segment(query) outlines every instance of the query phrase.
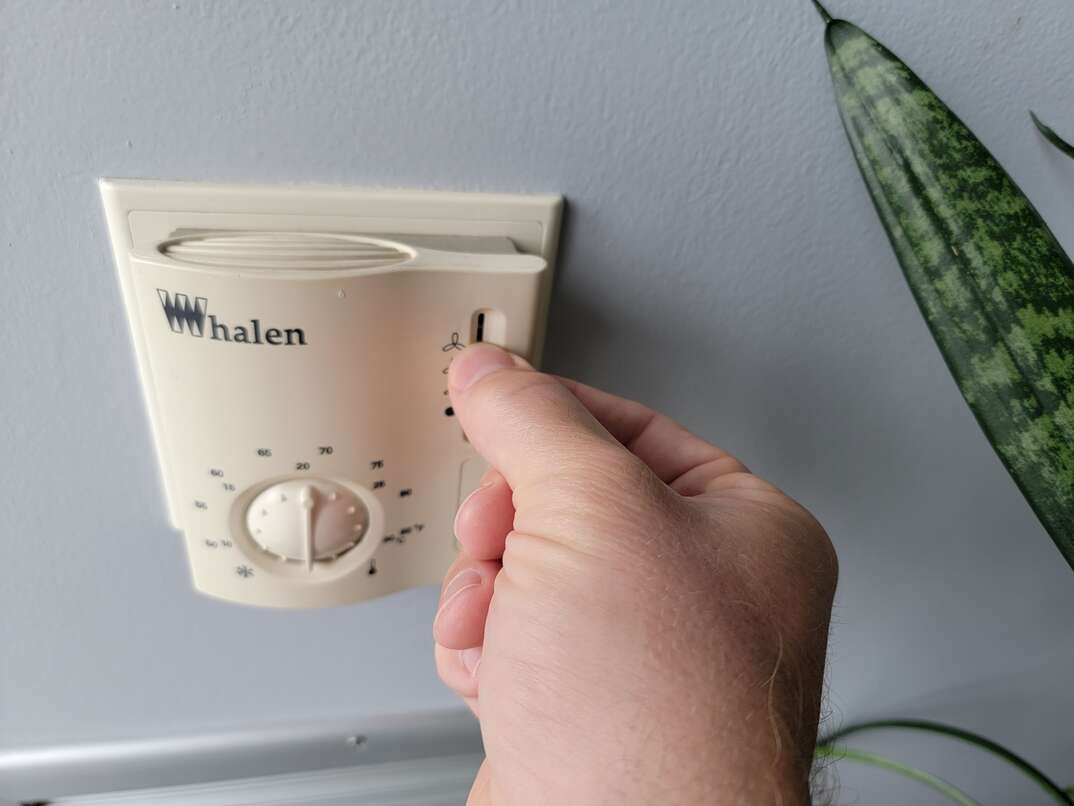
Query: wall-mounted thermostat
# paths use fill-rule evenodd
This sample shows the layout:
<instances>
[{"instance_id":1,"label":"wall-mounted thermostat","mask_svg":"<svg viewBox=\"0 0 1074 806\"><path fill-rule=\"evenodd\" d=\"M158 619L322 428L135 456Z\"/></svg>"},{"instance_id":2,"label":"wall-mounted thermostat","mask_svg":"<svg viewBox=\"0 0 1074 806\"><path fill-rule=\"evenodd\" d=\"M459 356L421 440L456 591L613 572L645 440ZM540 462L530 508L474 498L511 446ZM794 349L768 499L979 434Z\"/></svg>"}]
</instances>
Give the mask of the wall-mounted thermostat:
<instances>
[{"instance_id":1,"label":"wall-mounted thermostat","mask_svg":"<svg viewBox=\"0 0 1074 806\"><path fill-rule=\"evenodd\" d=\"M323 606L357 601L438 581L456 553L452 518L460 500L484 470L457 423L446 390L447 367L465 344L485 340L537 361L543 334L561 207L560 197L357 190L313 187L266 187L104 180L101 189L173 525L184 534L196 588L207 594L244 603L288 607Z\"/></svg>"}]
</instances>

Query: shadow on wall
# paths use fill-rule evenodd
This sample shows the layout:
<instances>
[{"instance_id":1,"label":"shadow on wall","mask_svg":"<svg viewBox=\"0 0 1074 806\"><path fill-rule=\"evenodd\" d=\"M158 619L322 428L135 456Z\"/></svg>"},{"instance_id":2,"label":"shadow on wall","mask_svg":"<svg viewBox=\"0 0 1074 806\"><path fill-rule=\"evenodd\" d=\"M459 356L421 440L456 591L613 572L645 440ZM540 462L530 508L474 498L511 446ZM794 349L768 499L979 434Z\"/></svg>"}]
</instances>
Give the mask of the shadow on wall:
<instances>
[{"instance_id":1,"label":"shadow on wall","mask_svg":"<svg viewBox=\"0 0 1074 806\"><path fill-rule=\"evenodd\" d=\"M834 455L843 445L854 444L862 451L885 456L885 467L911 467L919 459L913 442L891 424L906 422L906 400L870 393L872 389L898 386L867 340L812 339L804 349L795 327L766 328L764 345L750 344L751 336L735 331L736 323L714 312L710 317L654 315L642 299L635 310L602 306L592 295L574 290L572 264L584 259L586 276L614 276L623 266L604 265L601 253L578 257L571 234L577 210L565 216L542 367L640 401L653 408L683 419L686 426L750 463L763 462L756 471L785 479L811 480L832 492L849 490L872 499L867 504L878 517L898 514L883 496L872 467L860 468ZM611 354L637 365L634 374L604 363ZM860 385L849 390L837 378L860 377ZM821 327L804 316L801 328ZM817 464L825 464L825 476L816 475ZM623 386L623 377L633 378L628 389ZM783 293L777 286L769 292L775 297ZM714 266L712 283L721 281Z\"/></svg>"}]
</instances>

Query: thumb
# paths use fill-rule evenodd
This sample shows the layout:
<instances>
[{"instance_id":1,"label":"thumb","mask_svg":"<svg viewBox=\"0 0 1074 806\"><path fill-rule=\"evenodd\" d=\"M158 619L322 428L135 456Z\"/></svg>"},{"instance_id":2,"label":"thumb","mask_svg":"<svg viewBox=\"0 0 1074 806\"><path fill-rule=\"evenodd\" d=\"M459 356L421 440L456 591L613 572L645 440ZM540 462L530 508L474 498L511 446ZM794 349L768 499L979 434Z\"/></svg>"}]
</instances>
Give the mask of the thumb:
<instances>
[{"instance_id":1,"label":"thumb","mask_svg":"<svg viewBox=\"0 0 1074 806\"><path fill-rule=\"evenodd\" d=\"M493 345L479 343L464 350L451 364L448 381L452 405L466 435L477 451L502 474L516 494L552 479L569 482L589 468L602 467L606 470L636 464L636 459L612 437L569 390L553 377L536 371L524 361Z\"/></svg>"},{"instance_id":2,"label":"thumb","mask_svg":"<svg viewBox=\"0 0 1074 806\"><path fill-rule=\"evenodd\" d=\"M490 771L487 760L483 761L477 773L467 800L466 806L491 806L492 802L491 795L491 778Z\"/></svg>"}]
</instances>

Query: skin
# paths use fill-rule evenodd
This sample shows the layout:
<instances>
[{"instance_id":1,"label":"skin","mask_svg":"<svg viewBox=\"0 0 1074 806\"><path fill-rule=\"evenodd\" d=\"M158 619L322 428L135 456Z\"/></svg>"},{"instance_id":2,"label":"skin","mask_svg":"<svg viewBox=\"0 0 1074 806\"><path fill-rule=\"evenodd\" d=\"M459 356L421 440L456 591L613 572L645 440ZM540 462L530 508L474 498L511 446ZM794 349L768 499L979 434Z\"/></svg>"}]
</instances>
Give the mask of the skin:
<instances>
[{"instance_id":1,"label":"skin","mask_svg":"<svg viewBox=\"0 0 1074 806\"><path fill-rule=\"evenodd\" d=\"M746 469L738 460L642 405L535 371L520 359L489 345L476 345L458 355L448 376L452 404L473 446L493 467L459 510L455 529L463 551L447 574L434 628L439 676L465 700L480 720L486 754L467 806L527 806L531 804L806 804L820 702L828 629L837 574L837 558L823 529L803 507Z\"/></svg>"}]
</instances>

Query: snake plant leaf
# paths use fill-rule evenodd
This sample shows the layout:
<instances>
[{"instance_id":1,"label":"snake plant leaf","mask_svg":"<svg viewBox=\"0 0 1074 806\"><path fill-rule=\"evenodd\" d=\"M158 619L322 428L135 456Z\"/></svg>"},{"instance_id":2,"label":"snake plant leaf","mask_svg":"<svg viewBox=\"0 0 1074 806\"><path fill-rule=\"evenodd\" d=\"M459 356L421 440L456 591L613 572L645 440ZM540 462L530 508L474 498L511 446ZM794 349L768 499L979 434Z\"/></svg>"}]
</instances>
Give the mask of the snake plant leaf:
<instances>
[{"instance_id":1,"label":"snake plant leaf","mask_svg":"<svg viewBox=\"0 0 1074 806\"><path fill-rule=\"evenodd\" d=\"M1074 145L1072 145L1059 136L1053 129L1041 121L1035 113L1031 110L1029 113L1033 122L1042 135L1054 146L1069 157L1074 158Z\"/></svg>"},{"instance_id":2,"label":"snake plant leaf","mask_svg":"<svg viewBox=\"0 0 1074 806\"><path fill-rule=\"evenodd\" d=\"M921 783L944 795L946 799L962 806L982 806L979 802L971 798L967 793L945 780L933 774L907 764L873 753L843 746L834 746L830 744L817 745L814 758L823 759L831 759L835 761L848 760L854 761L890 771Z\"/></svg>"},{"instance_id":3,"label":"snake plant leaf","mask_svg":"<svg viewBox=\"0 0 1074 806\"><path fill-rule=\"evenodd\" d=\"M1035 209L1002 167L963 122L894 54L854 24L833 18L814 0L824 19L826 49L840 114L861 173L910 287L935 340L964 397L1006 468L1070 565L1074 568L1074 266Z\"/></svg>"}]
</instances>

